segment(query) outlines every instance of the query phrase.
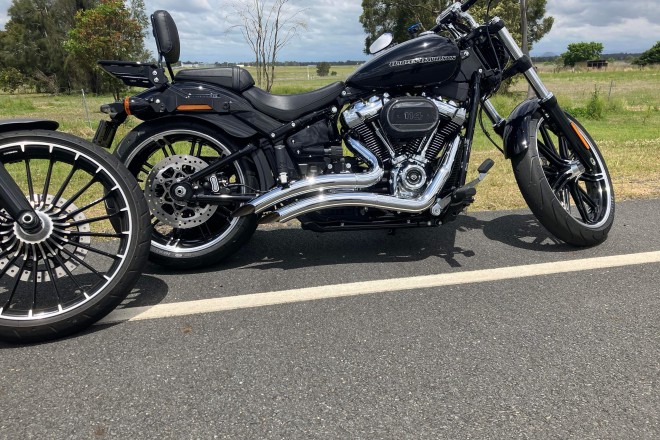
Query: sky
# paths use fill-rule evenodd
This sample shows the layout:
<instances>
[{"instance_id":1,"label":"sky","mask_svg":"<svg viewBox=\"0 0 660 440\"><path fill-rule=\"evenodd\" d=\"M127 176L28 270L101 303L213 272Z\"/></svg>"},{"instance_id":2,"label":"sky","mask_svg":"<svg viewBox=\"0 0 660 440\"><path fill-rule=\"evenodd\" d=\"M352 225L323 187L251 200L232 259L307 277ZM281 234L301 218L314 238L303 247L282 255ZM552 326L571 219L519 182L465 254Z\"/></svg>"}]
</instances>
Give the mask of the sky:
<instances>
[{"instance_id":1,"label":"sky","mask_svg":"<svg viewBox=\"0 0 660 440\"><path fill-rule=\"evenodd\" d=\"M627 2L619 0L547 0L547 13L555 18L555 23L551 32L535 45L532 55L559 54L565 51L569 43L585 41L596 41L604 44L606 54L620 52L639 53L648 49L660 39L660 0L638 0ZM144 0L148 14L158 9L169 10L177 24L181 40L181 61L224 62L250 61L253 57L239 30L230 26L235 22L228 0ZM362 52L365 34L358 19L362 11L360 0L291 0L290 3L295 10L304 9L303 15L309 26L282 51L279 60L303 61L324 61L363 60L367 56ZM11 0L0 0L0 27L4 27ZM150 49L156 50L151 38L148 42Z\"/></svg>"}]
</instances>

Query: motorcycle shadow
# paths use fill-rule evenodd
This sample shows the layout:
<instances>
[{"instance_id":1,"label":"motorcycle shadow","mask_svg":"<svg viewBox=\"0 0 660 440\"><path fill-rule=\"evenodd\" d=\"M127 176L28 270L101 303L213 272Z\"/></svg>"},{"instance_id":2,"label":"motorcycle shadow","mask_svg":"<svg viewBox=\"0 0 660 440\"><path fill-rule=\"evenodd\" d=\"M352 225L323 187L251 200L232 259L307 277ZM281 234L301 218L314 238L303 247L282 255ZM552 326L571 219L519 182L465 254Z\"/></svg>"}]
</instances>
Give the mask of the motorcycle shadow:
<instances>
[{"instance_id":1,"label":"motorcycle shadow","mask_svg":"<svg viewBox=\"0 0 660 440\"><path fill-rule=\"evenodd\" d=\"M167 295L169 288L166 282L158 278L147 275L142 275L132 290L126 298L116 309L118 310L138 307L153 306L161 303ZM118 325L120 323L114 323L110 324L98 324L66 337L57 340L57 342L72 340L90 335L111 327ZM0 350L32 346L37 346L45 344L52 344L54 341L48 341L24 344L11 344L0 341Z\"/></svg>"},{"instance_id":2,"label":"motorcycle shadow","mask_svg":"<svg viewBox=\"0 0 660 440\"><path fill-rule=\"evenodd\" d=\"M487 220L468 215L461 215L455 222L436 228L418 228L397 230L393 236L383 230L320 234L292 227L273 229L259 229L248 244L240 252L219 264L201 269L193 269L188 273L205 273L237 269L284 270L318 266L369 263L412 262L434 257L443 259L452 268L462 267L457 256L470 258L476 255L472 248L478 243L488 246L484 238L501 243L507 247L539 252L568 252L576 249L556 239L540 225L532 214L518 214L514 213ZM149 274L171 274L171 270L151 265ZM457 245L457 237L461 237L461 246ZM484 236L478 235L479 230Z\"/></svg>"}]
</instances>

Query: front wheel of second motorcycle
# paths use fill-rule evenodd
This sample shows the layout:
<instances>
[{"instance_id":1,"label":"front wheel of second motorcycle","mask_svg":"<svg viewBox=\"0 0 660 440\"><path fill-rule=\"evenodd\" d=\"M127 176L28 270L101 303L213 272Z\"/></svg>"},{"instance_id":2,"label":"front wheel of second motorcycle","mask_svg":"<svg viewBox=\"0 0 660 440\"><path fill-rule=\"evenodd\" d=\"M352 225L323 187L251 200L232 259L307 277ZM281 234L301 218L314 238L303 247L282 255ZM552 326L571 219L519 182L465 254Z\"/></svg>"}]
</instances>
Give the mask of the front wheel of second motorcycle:
<instances>
[{"instance_id":1,"label":"front wheel of second motorcycle","mask_svg":"<svg viewBox=\"0 0 660 440\"><path fill-rule=\"evenodd\" d=\"M604 159L595 142L583 127L573 118L568 116L580 136L588 146L590 164L584 164L575 153L573 148L564 136L556 132L541 113L537 113L529 122L530 144L527 150L512 158L513 171L522 194L529 207L540 223L556 237L569 244L576 246L590 246L604 242L613 224L615 209L613 186Z\"/></svg>"},{"instance_id":2,"label":"front wheel of second motorcycle","mask_svg":"<svg viewBox=\"0 0 660 440\"><path fill-rule=\"evenodd\" d=\"M144 192L151 212L153 228L150 259L160 265L183 269L212 265L235 253L253 234L257 226L256 215L232 219L230 214L240 206L239 202L229 202L219 205L179 202L171 197L169 189L174 183L207 167L214 162L235 152L238 148L233 141L202 122L183 118L169 118L145 122L134 129L122 140L115 153L137 179ZM256 192L258 181L252 162L248 159L240 159L228 164L214 174L213 184L223 195L248 195ZM211 181L204 184L211 187Z\"/></svg>"}]
</instances>

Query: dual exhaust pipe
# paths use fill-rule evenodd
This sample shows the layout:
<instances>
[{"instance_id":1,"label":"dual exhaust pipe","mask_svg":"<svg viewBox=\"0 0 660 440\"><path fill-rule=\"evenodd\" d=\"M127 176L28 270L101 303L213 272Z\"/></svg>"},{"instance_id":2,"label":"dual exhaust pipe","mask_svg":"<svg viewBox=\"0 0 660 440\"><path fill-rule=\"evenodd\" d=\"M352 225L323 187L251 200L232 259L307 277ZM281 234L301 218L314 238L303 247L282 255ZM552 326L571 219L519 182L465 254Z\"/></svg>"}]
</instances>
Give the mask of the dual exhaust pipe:
<instances>
[{"instance_id":1,"label":"dual exhaust pipe","mask_svg":"<svg viewBox=\"0 0 660 440\"><path fill-rule=\"evenodd\" d=\"M383 179L384 171L379 159L368 149L355 139L349 138L347 140L350 149L361 156L368 164L368 171L357 174L338 174L324 175L295 182L286 188L277 188L252 200L234 211L233 216L238 217L261 213L269 208L298 196L315 192L319 194L282 207L261 219L261 223L281 222L285 223L303 214L328 208L349 207L368 207L401 212L420 213L428 209L435 203L437 195L449 178L454 161L460 145L460 138L458 135L452 142L439 167L423 194L415 198L405 199L387 195L355 191L373 186ZM326 193L325 190L341 190L338 192Z\"/></svg>"}]
</instances>

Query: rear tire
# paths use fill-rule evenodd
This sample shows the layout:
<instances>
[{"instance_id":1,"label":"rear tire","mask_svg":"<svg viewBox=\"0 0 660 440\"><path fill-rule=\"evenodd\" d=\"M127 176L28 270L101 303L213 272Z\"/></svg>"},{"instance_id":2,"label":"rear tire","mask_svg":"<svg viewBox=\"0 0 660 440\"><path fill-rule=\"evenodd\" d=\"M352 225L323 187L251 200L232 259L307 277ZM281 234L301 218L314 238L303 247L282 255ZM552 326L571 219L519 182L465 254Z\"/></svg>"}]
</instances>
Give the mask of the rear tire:
<instances>
[{"instance_id":1,"label":"rear tire","mask_svg":"<svg viewBox=\"0 0 660 440\"><path fill-rule=\"evenodd\" d=\"M604 160L595 142L584 128L573 118L567 115L570 121L574 122L589 145L594 168L593 172L580 174L581 164L564 137L554 133L542 114L536 113L529 122L530 142L529 148L512 159L513 171L522 194L530 209L542 225L556 237L569 244L576 246L592 246L605 241L612 226L615 212L614 194L611 180ZM567 166L573 164L572 173L567 174Z\"/></svg>"},{"instance_id":2,"label":"rear tire","mask_svg":"<svg viewBox=\"0 0 660 440\"><path fill-rule=\"evenodd\" d=\"M178 269L187 269L213 265L234 254L250 239L257 227L257 215L231 219L230 214L241 204L219 205L215 211L211 206L188 205L186 209L193 213L200 210L206 215L200 215L199 226L182 229L176 227L173 222L159 222L159 217L169 216L167 209L175 215L171 207L177 205L165 200L166 207L149 195L150 173L165 166L168 157L186 157L193 160L201 158L208 164L240 149L234 141L206 123L183 117L174 117L146 122L138 126L125 137L117 148L115 154L135 177L148 196L152 222L156 222L152 234L150 260L157 264ZM235 194L251 192L259 185L254 166L249 159L244 158L227 165L221 171L236 184Z\"/></svg>"},{"instance_id":3,"label":"rear tire","mask_svg":"<svg viewBox=\"0 0 660 440\"><path fill-rule=\"evenodd\" d=\"M0 159L31 202L45 227L43 235L31 235L17 228L12 219L0 208L0 335L0 339L15 343L37 342L62 337L82 330L105 316L124 300L139 278L147 261L149 245L149 212L141 190L134 179L115 157L88 142L67 134L49 131L34 130L0 134ZM113 213L108 212L103 199L119 208ZM106 215L112 215L115 224L111 225Z\"/></svg>"}]
</instances>

